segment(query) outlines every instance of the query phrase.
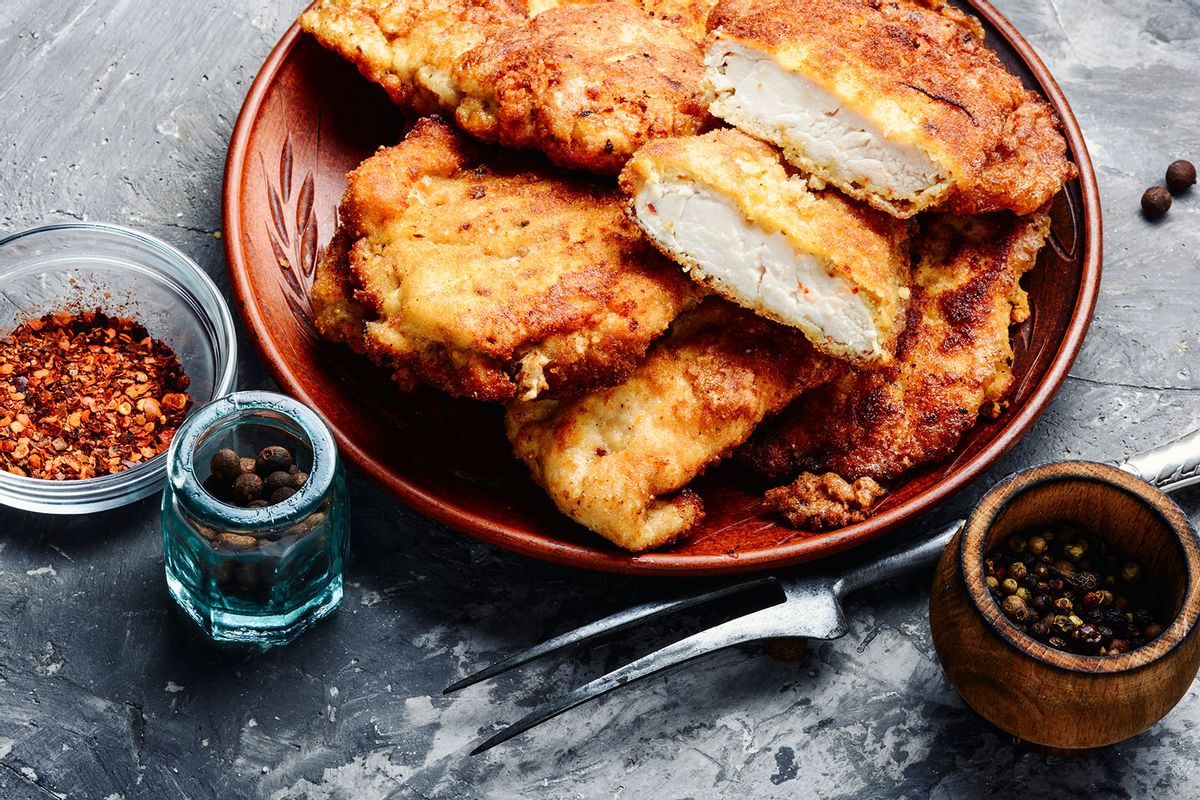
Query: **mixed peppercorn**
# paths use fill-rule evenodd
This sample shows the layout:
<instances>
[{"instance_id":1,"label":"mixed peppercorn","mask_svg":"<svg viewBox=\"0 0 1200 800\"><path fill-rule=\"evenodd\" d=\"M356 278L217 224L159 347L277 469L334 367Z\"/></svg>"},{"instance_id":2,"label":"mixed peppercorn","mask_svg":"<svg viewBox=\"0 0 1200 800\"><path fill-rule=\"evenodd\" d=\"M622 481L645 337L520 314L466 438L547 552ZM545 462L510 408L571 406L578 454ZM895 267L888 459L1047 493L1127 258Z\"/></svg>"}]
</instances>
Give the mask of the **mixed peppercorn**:
<instances>
[{"instance_id":1,"label":"mixed peppercorn","mask_svg":"<svg viewBox=\"0 0 1200 800\"><path fill-rule=\"evenodd\" d=\"M1164 628L1155 612L1161 606L1151 581L1146 579L1141 565L1110 544L1068 525L1011 535L992 549L985 561L985 582L1006 616L1021 630L1044 644L1073 653L1087 655L1115 655L1142 646L1160 635Z\"/></svg>"},{"instance_id":2,"label":"mixed peppercorn","mask_svg":"<svg viewBox=\"0 0 1200 800\"><path fill-rule=\"evenodd\" d=\"M50 480L73 480L120 472L165 451L192 404L187 392L190 382L174 352L165 343L151 338L143 326L128 318L110 317L98 310L80 314L63 312L20 323L0 344L0 467L11 474Z\"/></svg>"}]
</instances>

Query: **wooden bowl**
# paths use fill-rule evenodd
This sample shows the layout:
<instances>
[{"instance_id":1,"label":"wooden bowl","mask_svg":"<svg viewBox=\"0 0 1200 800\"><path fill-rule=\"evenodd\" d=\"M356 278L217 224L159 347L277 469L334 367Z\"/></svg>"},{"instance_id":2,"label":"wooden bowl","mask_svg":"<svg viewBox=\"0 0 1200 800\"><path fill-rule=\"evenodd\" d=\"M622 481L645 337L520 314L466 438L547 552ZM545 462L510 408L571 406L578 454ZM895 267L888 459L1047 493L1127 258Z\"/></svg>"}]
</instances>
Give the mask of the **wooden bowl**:
<instances>
[{"instance_id":1,"label":"wooden bowl","mask_svg":"<svg viewBox=\"0 0 1200 800\"><path fill-rule=\"evenodd\" d=\"M1006 479L985 496L939 560L931 596L930 620L934 644L949 680L965 701L985 719L1021 740L1056 749L1081 750L1112 744L1140 733L1162 718L1184 695L1200 668L1200 638L1194 634L1200 607L1200 540L1180 508L1159 490L1115 467L1087 462L1062 462L1036 467ZM1146 579L1156 581L1174 616L1162 635L1143 647L1113 656L1080 656L1049 647L1023 633L1003 613L985 585L983 560L991 546L1014 532L1056 522L1071 523L1110 542L1144 565Z\"/></svg>"},{"instance_id":2,"label":"wooden bowl","mask_svg":"<svg viewBox=\"0 0 1200 800\"><path fill-rule=\"evenodd\" d=\"M883 499L875 515L861 523L820 535L793 530L763 511L764 483L728 465L715 469L692 485L704 498L707 514L703 524L675 545L650 553L628 554L562 516L510 452L497 407L448 399L430 392L401 396L380 371L344 348L322 341L313 327L308 297L317 261L336 226L336 207L345 187L345 174L382 145L399 142L411 120L347 63L292 27L273 50L249 91L232 136L225 172L224 233L234 296L248 332L282 390L318 410L328 422L345 457L405 503L459 531L515 552L579 567L635 573L693 575L763 570L819 558L867 543L922 514L979 476L1024 434L1051 401L1081 345L1096 298L1101 267L1101 217L1097 185L1081 131L1059 87L1027 42L984 0L959 3L983 21L988 42L1007 66L1055 108L1080 175L1057 196L1052 211L1052 236L1038 267L1025 278L1033 315L1014 332L1015 380L1011 406L998 420L984 420L967 434L953 457L915 472Z\"/></svg>"}]
</instances>

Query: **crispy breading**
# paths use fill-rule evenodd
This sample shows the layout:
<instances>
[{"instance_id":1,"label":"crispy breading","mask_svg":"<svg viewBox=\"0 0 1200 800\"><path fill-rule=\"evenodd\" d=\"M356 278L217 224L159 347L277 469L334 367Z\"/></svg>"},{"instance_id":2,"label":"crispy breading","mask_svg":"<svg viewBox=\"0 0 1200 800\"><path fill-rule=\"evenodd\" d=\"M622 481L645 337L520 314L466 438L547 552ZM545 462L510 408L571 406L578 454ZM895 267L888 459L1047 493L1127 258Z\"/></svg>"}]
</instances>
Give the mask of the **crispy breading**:
<instances>
[{"instance_id":1,"label":"crispy breading","mask_svg":"<svg viewBox=\"0 0 1200 800\"><path fill-rule=\"evenodd\" d=\"M396 102L423 113L439 110L454 114L461 127L489 142L544 151L556 164L614 175L637 147L652 137L693 134L709 119L699 87L702 70L702 50L696 39L710 4L707 0L648 0L644 2L571 2L524 0L324 0L300 18L305 30L355 64L366 77L382 85Z\"/></svg>"},{"instance_id":2,"label":"crispy breading","mask_svg":"<svg viewBox=\"0 0 1200 800\"><path fill-rule=\"evenodd\" d=\"M457 68L457 81L465 96L455 115L464 129L486 140L517 147L542 149L555 163L615 175L632 153L650 138L696 133L708 116L698 90L702 66L700 47L671 24L651 17L644 10L618 3L567 6L542 13L526 26L507 30L466 54Z\"/></svg>"},{"instance_id":3,"label":"crispy breading","mask_svg":"<svg viewBox=\"0 0 1200 800\"><path fill-rule=\"evenodd\" d=\"M778 322L801 329L816 347L833 355L857 361L883 362L890 358L903 323L909 276L908 224L833 192L810 192L803 177L787 174L776 149L737 130L724 129L697 136L653 140L638 150L621 174L621 186L631 198L630 213L659 249L682 265L692 278L726 298Z\"/></svg>"},{"instance_id":4,"label":"crispy breading","mask_svg":"<svg viewBox=\"0 0 1200 800\"><path fill-rule=\"evenodd\" d=\"M543 400L511 403L506 419L507 433L517 455L563 513L628 551L641 551L671 542L700 522L704 513L700 497L686 488L690 481L742 443L765 416L777 412L804 390L831 378L842 366L814 350L798 332L769 321L716 297L677 319L668 336L655 343L644 362L622 384L566 400Z\"/></svg>"},{"instance_id":5,"label":"crispy breading","mask_svg":"<svg viewBox=\"0 0 1200 800\"><path fill-rule=\"evenodd\" d=\"M860 478L851 483L834 473L819 475L805 472L801 474L793 483L766 491L764 500L767 509L780 514L794 527L809 530L826 530L840 528L863 520L869 516L871 507L886 491L879 483L868 477Z\"/></svg>"},{"instance_id":6,"label":"crispy breading","mask_svg":"<svg viewBox=\"0 0 1200 800\"><path fill-rule=\"evenodd\" d=\"M931 216L923 218L908 326L892 364L873 370L857 370L801 398L777 418L762 426L738 457L774 480L790 480L799 472L834 472L850 482L865 477L884 482L896 479L912 468L948 457L981 414L998 415L1013 383L1010 326L1029 316L1028 300L1018 281L1035 263L1049 230L1049 216L1043 211L1022 219L1005 213L978 217ZM798 481L775 495L775 506L800 502L786 499L787 492L814 500L811 475L802 475Z\"/></svg>"},{"instance_id":7,"label":"crispy breading","mask_svg":"<svg viewBox=\"0 0 1200 800\"><path fill-rule=\"evenodd\" d=\"M365 77L383 87L395 102L423 115L441 110L453 111L461 98L452 72L464 53L505 29L524 24L531 15L525 0L322 0L300 17L301 27L328 48L355 64Z\"/></svg>"},{"instance_id":8,"label":"crispy breading","mask_svg":"<svg viewBox=\"0 0 1200 800\"><path fill-rule=\"evenodd\" d=\"M875 0L725 0L713 11L704 85L712 114L780 146L794 165L894 215L906 217L931 207L968 215L1006 209L1027 215L1046 203L1074 173L1057 120L1047 103L1023 85L984 43L978 22L942 3L882 2Z\"/></svg>"},{"instance_id":9,"label":"crispy breading","mask_svg":"<svg viewBox=\"0 0 1200 800\"><path fill-rule=\"evenodd\" d=\"M624 213L624 201L615 188L554 169L538 159L496 154L474 143L439 118L421 119L401 145L382 149L352 172L340 210L340 228L319 267L313 298L317 328L327 337L346 343L392 369L399 385L429 384L456 395L487 401L574 392L618 382L634 368L652 342L682 310L698 302L699 290L647 244Z\"/></svg>"}]
</instances>

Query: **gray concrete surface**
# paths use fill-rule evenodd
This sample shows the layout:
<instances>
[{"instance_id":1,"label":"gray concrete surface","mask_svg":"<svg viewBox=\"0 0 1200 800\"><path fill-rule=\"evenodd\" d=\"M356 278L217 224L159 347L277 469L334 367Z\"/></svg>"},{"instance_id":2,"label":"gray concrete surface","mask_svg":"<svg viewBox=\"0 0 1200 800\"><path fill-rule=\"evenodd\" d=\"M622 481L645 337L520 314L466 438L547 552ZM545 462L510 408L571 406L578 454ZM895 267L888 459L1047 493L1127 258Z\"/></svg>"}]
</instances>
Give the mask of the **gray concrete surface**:
<instances>
[{"instance_id":1,"label":"gray concrete surface","mask_svg":"<svg viewBox=\"0 0 1200 800\"><path fill-rule=\"evenodd\" d=\"M696 585L585 574L512 556L454 534L399 506L359 476L353 476L355 544L345 608L294 645L265 655L231 655L208 648L169 605L163 582L156 499L110 514L64 520L0 511L0 797L7 798L529 798L1107 798L1200 796L1200 698L1194 688L1161 724L1133 740L1089 756L1064 760L1017 748L971 713L949 687L932 651L927 624L927 576L894 582L855 598L849 637L813 647L800 663L774 662L756 646L728 651L571 713L484 757L467 758L470 743L534 704L633 655L633 644L614 645L567 662L537 664L519 674L445 699L439 689L464 673L543 637L639 599L691 589ZM219 229L221 170L233 121L258 65L303 4L297 0L6 0L0 7L0 231L6 233L52 220L105 220L141 227L183 248L228 288ZM1102 294L1085 348L1057 400L1024 441L987 476L938 513L959 514L993 480L1023 465L1064 456L1112 457L1200 427L1200 331L1194 310L1200 287L1200 195L1193 193L1156 226L1140 219L1138 197L1176 156L1200 161L1200 2L1192 0L1000 0L999 6L1036 47L1065 89L1088 138L1102 188L1107 256ZM242 388L270 385L255 352L242 340ZM1200 493L1180 498L1189 513L1200 513Z\"/></svg>"}]
</instances>

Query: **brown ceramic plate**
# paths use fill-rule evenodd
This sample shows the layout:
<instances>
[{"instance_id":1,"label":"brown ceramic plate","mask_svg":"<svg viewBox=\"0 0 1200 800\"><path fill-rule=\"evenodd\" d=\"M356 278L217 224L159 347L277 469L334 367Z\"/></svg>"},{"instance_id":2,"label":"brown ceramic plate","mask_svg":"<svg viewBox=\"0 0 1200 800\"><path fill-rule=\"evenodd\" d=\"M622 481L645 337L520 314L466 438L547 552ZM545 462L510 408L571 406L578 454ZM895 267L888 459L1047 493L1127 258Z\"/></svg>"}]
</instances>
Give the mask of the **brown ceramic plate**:
<instances>
[{"instance_id":1,"label":"brown ceramic plate","mask_svg":"<svg viewBox=\"0 0 1200 800\"><path fill-rule=\"evenodd\" d=\"M227 254L239 309L259 349L282 388L321 412L332 428L346 457L409 505L459 531L516 552L585 568L637 573L692 575L760 570L818 558L867 542L918 516L969 483L1003 454L1032 424L1051 401L1080 347L1096 298L1101 262L1100 208L1094 174L1078 125L1060 90L1038 57L1007 21L983 0L972 0L964 6L983 19L991 45L1014 72L1048 99L1060 116L1080 175L1055 201L1053 237L1040 266L1026 280L1034 313L1015 335L1017 384L1009 412L972 430L953 459L920 472L889 496L869 521L823 535L804 534L783 526L762 512L762 485L730 465L714 470L696 483L709 512L703 525L675 546L638 556L622 552L560 515L507 449L498 408L429 394L401 395L370 364L318 338L310 322L308 291L321 250L332 234L345 174L380 146L399 142L409 122L381 91L293 26L272 51L250 90L233 134L225 173L224 214Z\"/></svg>"}]
</instances>

